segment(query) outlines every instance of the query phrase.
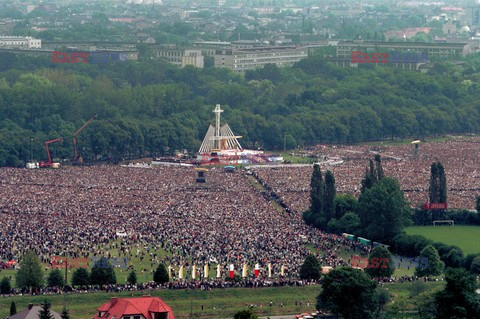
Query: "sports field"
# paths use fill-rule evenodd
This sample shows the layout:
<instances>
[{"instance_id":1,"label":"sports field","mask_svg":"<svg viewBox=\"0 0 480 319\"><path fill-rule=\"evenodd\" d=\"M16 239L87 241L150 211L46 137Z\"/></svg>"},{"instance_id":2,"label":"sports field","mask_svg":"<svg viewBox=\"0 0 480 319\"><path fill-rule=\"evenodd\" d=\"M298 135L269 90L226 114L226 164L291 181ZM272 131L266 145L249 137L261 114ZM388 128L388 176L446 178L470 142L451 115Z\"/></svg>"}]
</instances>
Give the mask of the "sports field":
<instances>
[{"instance_id":1,"label":"sports field","mask_svg":"<svg viewBox=\"0 0 480 319\"><path fill-rule=\"evenodd\" d=\"M407 234L412 235L421 235L436 242L440 242L460 247L463 251L465 255L472 253L480 253L480 226L429 226L413 226L406 229Z\"/></svg>"}]
</instances>

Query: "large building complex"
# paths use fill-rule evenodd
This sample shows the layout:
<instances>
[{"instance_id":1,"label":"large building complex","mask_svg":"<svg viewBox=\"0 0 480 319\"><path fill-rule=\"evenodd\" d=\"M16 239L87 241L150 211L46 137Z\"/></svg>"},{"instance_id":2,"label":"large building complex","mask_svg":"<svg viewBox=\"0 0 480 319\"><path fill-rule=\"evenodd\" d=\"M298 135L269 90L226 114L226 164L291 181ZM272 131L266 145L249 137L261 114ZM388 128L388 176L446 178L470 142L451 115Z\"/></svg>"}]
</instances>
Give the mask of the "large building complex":
<instances>
[{"instance_id":1,"label":"large building complex","mask_svg":"<svg viewBox=\"0 0 480 319\"><path fill-rule=\"evenodd\" d=\"M467 41L456 43L436 43L414 42L391 42L375 41L353 40L346 41L341 41L337 44L337 48L336 52L337 58L344 58L351 59L351 51L382 52L397 51L421 53L426 52L429 57L435 57L446 58L450 56L465 56L471 53L471 48Z\"/></svg>"},{"instance_id":2,"label":"large building complex","mask_svg":"<svg viewBox=\"0 0 480 319\"><path fill-rule=\"evenodd\" d=\"M8 48L31 49L41 49L42 45L41 43L41 39L37 39L30 37L26 37L6 36L0 36L0 47L3 48Z\"/></svg>"},{"instance_id":3,"label":"large building complex","mask_svg":"<svg viewBox=\"0 0 480 319\"><path fill-rule=\"evenodd\" d=\"M253 70L257 68L261 68L267 64L275 64L278 66L290 66L303 59L308 57L308 49L301 47L290 46L290 47L283 46L277 47L257 47L249 49L233 50L223 50L221 54L216 54L214 58L215 67L225 67L237 72L243 72L247 70Z\"/></svg>"}]
</instances>

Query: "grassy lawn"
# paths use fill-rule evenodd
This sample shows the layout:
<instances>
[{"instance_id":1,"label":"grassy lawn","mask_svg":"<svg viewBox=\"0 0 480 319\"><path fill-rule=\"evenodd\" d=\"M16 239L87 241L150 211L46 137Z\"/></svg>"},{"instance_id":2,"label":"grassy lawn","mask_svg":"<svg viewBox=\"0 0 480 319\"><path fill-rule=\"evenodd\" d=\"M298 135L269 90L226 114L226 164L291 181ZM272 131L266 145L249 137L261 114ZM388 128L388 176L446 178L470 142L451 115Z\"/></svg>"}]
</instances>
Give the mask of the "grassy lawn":
<instances>
[{"instance_id":1,"label":"grassy lawn","mask_svg":"<svg viewBox=\"0 0 480 319\"><path fill-rule=\"evenodd\" d=\"M461 248L465 254L476 253L480 253L480 247L478 239L480 238L480 226L435 226L437 227L429 226L413 226L406 229L408 235L421 235L434 241L441 242L451 245L455 245Z\"/></svg>"},{"instance_id":2,"label":"grassy lawn","mask_svg":"<svg viewBox=\"0 0 480 319\"><path fill-rule=\"evenodd\" d=\"M304 287L289 287L259 288L255 289L247 288L215 289L210 291L192 290L165 290L148 292L122 293L94 293L70 295L66 297L68 307L71 311L71 318L76 319L92 318L95 313L95 309L113 297L141 296L146 294L162 297L173 309L176 318L189 318L192 311L194 318L231 318L235 313L251 304L255 305L254 310L258 315L265 316L311 312L315 310L315 300L320 291L320 286L306 286ZM51 303L54 311L61 312L65 296L56 295L52 296L21 296L0 298L0 317L7 317L11 300L16 303L17 311L23 310L30 303L39 304L46 299ZM407 301L413 283L404 283L402 284L394 284L385 286L395 298L403 296ZM444 283L425 283L427 289L439 289ZM413 304L407 302L406 309L414 309ZM302 301L303 305L295 305L295 301ZM308 300L311 306L305 305ZM273 301L273 307L268 305ZM283 302L283 307L279 305ZM204 305L204 310L200 309Z\"/></svg>"},{"instance_id":3,"label":"grassy lawn","mask_svg":"<svg viewBox=\"0 0 480 319\"><path fill-rule=\"evenodd\" d=\"M308 157L304 157L295 155L295 156L290 155L290 153L294 152L295 154L295 151L287 151L285 152L280 152L280 155L282 155L284 160L284 161L288 161L292 163L293 164L313 164L313 163L318 161L318 159L316 159Z\"/></svg>"}]
</instances>

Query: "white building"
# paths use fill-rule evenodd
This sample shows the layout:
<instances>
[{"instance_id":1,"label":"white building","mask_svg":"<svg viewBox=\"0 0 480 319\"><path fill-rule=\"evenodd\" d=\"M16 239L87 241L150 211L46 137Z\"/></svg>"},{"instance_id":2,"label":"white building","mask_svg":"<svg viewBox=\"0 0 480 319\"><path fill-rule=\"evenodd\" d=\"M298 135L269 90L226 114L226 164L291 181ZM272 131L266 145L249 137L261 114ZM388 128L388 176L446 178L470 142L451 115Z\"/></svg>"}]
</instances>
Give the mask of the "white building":
<instances>
[{"instance_id":1,"label":"white building","mask_svg":"<svg viewBox=\"0 0 480 319\"><path fill-rule=\"evenodd\" d=\"M7 48L12 48L33 49L41 49L41 39L37 39L30 37L5 36L0 36L0 47Z\"/></svg>"},{"instance_id":2,"label":"white building","mask_svg":"<svg viewBox=\"0 0 480 319\"><path fill-rule=\"evenodd\" d=\"M277 47L262 47L238 50L223 50L222 54L215 55L214 59L215 67L225 67L237 72L244 72L247 70L253 70L264 67L267 64L275 64L280 67L285 66L290 66L303 59L308 57L308 48L303 48L279 46Z\"/></svg>"},{"instance_id":3,"label":"white building","mask_svg":"<svg viewBox=\"0 0 480 319\"><path fill-rule=\"evenodd\" d=\"M155 49L154 48L157 59L163 60L176 65L180 67L184 67L190 65L200 68L204 68L204 57L202 54L202 50L196 49L190 49L178 48L175 46L170 46L160 46Z\"/></svg>"}]
</instances>

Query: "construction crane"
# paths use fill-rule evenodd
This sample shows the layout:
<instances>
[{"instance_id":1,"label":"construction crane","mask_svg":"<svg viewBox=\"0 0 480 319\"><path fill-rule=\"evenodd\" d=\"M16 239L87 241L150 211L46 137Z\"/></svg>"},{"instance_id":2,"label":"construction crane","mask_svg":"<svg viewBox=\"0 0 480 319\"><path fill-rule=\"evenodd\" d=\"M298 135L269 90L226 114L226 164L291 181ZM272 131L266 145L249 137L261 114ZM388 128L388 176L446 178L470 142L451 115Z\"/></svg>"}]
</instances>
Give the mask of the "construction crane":
<instances>
[{"instance_id":1,"label":"construction crane","mask_svg":"<svg viewBox=\"0 0 480 319\"><path fill-rule=\"evenodd\" d=\"M50 140L45 142L45 147L48 158L48 161L46 162L44 161L39 163L39 167L43 168L47 168L51 167L54 168L58 168L60 167L60 163L53 163L51 157L50 151L49 148L49 144L57 142L63 142L63 139L61 138L56 138L58 139Z\"/></svg>"},{"instance_id":2,"label":"construction crane","mask_svg":"<svg viewBox=\"0 0 480 319\"><path fill-rule=\"evenodd\" d=\"M86 123L73 134L74 153L73 161L76 162L78 161L80 156L79 156L77 148L77 141L76 136L81 132L96 118L97 114L96 114L90 118Z\"/></svg>"}]
</instances>

